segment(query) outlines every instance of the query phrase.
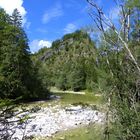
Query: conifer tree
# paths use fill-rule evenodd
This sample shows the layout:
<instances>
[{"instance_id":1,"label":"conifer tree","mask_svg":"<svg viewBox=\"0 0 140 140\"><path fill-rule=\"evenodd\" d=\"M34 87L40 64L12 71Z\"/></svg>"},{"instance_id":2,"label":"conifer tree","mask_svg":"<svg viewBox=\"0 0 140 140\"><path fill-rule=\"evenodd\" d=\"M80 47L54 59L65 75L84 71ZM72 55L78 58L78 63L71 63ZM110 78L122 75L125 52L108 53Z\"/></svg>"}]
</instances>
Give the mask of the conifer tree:
<instances>
[{"instance_id":1,"label":"conifer tree","mask_svg":"<svg viewBox=\"0 0 140 140\"><path fill-rule=\"evenodd\" d=\"M24 98L39 98L39 92L42 92L43 88L41 83L42 82L38 80L38 75L36 70L30 58L30 53L28 43L28 39L22 27L22 19L20 14L17 9L14 10L12 16L7 15L4 10L0 9L0 19L1 17L0 23L1 27L0 32L0 54L1 52L0 61L0 87L0 93L1 91L0 97L3 98L15 98L19 97Z\"/></svg>"}]
</instances>

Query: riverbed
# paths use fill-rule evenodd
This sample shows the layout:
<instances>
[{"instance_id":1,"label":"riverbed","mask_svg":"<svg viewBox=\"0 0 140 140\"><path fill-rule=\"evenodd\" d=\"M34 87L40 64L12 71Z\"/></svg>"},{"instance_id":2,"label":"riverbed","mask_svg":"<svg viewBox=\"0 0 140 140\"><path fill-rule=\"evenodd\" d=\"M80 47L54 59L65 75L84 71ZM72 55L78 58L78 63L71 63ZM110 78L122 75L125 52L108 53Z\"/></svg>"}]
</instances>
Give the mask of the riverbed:
<instances>
[{"instance_id":1,"label":"riverbed","mask_svg":"<svg viewBox=\"0 0 140 140\"><path fill-rule=\"evenodd\" d=\"M82 127L84 126L88 126L91 124L101 124L104 122L104 118L105 114L97 109L96 109L95 105L87 102L86 104L86 101L85 95L64 95L56 94L58 95L52 96L52 100L48 101L41 101L37 102L27 105L27 110L22 113L20 113L14 117L9 120L10 121L15 121L19 119L20 118L25 118L25 120L21 123L11 123L9 127L9 134L13 133L12 137L10 138L13 140L22 140L24 136L27 140L27 138L45 137L47 138L52 137L56 134L64 131ZM75 97L79 97L76 100ZM87 101L91 101L92 100L87 100Z\"/></svg>"}]
</instances>

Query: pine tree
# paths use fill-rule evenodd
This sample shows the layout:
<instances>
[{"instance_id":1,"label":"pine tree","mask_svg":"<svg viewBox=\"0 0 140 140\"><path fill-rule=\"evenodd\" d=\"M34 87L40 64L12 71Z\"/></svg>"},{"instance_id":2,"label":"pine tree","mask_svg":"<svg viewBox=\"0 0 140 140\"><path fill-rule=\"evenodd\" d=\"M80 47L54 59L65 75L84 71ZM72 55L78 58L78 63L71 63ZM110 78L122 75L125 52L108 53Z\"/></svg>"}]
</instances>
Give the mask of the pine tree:
<instances>
[{"instance_id":1,"label":"pine tree","mask_svg":"<svg viewBox=\"0 0 140 140\"><path fill-rule=\"evenodd\" d=\"M11 17L11 23L15 26L19 28L21 28L22 24L22 16L21 16L19 11L17 10L19 9L14 9L14 10Z\"/></svg>"},{"instance_id":2,"label":"pine tree","mask_svg":"<svg viewBox=\"0 0 140 140\"><path fill-rule=\"evenodd\" d=\"M0 93L1 91L0 97L3 98L15 98L19 97L28 99L31 98L39 98L39 92L46 92L43 88L40 80L38 80L38 75L36 70L30 58L30 53L28 43L28 39L22 27L22 21L21 16L17 9L16 8L13 12L12 16L8 16L3 9L0 12L1 21L0 25L2 25L1 27L0 34L1 38L0 39L0 54L1 52L0 61Z\"/></svg>"}]
</instances>

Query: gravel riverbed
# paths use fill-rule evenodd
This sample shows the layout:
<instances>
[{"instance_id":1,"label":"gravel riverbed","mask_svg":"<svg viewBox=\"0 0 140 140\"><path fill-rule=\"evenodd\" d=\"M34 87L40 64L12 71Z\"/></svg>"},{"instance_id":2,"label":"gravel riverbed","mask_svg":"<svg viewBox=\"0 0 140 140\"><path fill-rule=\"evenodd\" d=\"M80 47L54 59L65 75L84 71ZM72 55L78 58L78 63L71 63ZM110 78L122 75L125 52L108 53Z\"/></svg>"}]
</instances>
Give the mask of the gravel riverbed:
<instances>
[{"instance_id":1,"label":"gravel riverbed","mask_svg":"<svg viewBox=\"0 0 140 140\"><path fill-rule=\"evenodd\" d=\"M104 119L104 113L94 110L90 107L83 107L79 105L76 106L70 105L66 107L62 107L61 105L56 105L54 106L44 107L40 107L37 111L33 110L29 112L28 111L23 113L18 116L11 119L9 121L17 120L20 117L24 117L22 116L28 115L28 119L27 119L26 123L18 124L20 123L14 123L9 126L9 133L13 133L12 137L10 138L13 140L22 140L23 136L26 137L39 137L37 136L46 137L50 137L54 134L60 131L68 130L69 129L78 127L81 125L88 125L88 124L96 122L97 123L102 123Z\"/></svg>"}]
</instances>

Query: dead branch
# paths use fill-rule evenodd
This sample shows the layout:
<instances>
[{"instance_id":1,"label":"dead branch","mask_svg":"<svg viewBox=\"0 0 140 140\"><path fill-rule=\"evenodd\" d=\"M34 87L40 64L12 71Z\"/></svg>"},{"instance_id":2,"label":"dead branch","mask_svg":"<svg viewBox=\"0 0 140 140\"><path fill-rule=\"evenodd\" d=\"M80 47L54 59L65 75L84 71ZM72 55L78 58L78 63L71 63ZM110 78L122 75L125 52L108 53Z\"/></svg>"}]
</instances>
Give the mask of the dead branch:
<instances>
[{"instance_id":1,"label":"dead branch","mask_svg":"<svg viewBox=\"0 0 140 140\"><path fill-rule=\"evenodd\" d=\"M100 9L98 5L97 7L97 4L93 1L95 0L87 0L87 1L93 9L94 10L96 11L96 14L92 15L94 14L89 14L93 17L91 18L94 19L95 24L99 26L96 26L100 29L99 30L103 32L103 35L106 27L107 27L111 29L117 34L118 38L122 43L123 44L125 49L127 50L128 54L138 70L138 71L140 75L140 68L136 60L128 46L128 43L127 43L129 39L129 33L130 23L128 23L129 21L130 9L128 13L129 14L125 14L125 13L123 15L123 22L125 30L124 31L125 33L127 28L127 41L126 43L125 39L122 38L119 32L110 18L105 15L101 8ZM127 24L126 22L126 18L128 18L127 20ZM123 12L124 12L126 11L123 10Z\"/></svg>"}]
</instances>

